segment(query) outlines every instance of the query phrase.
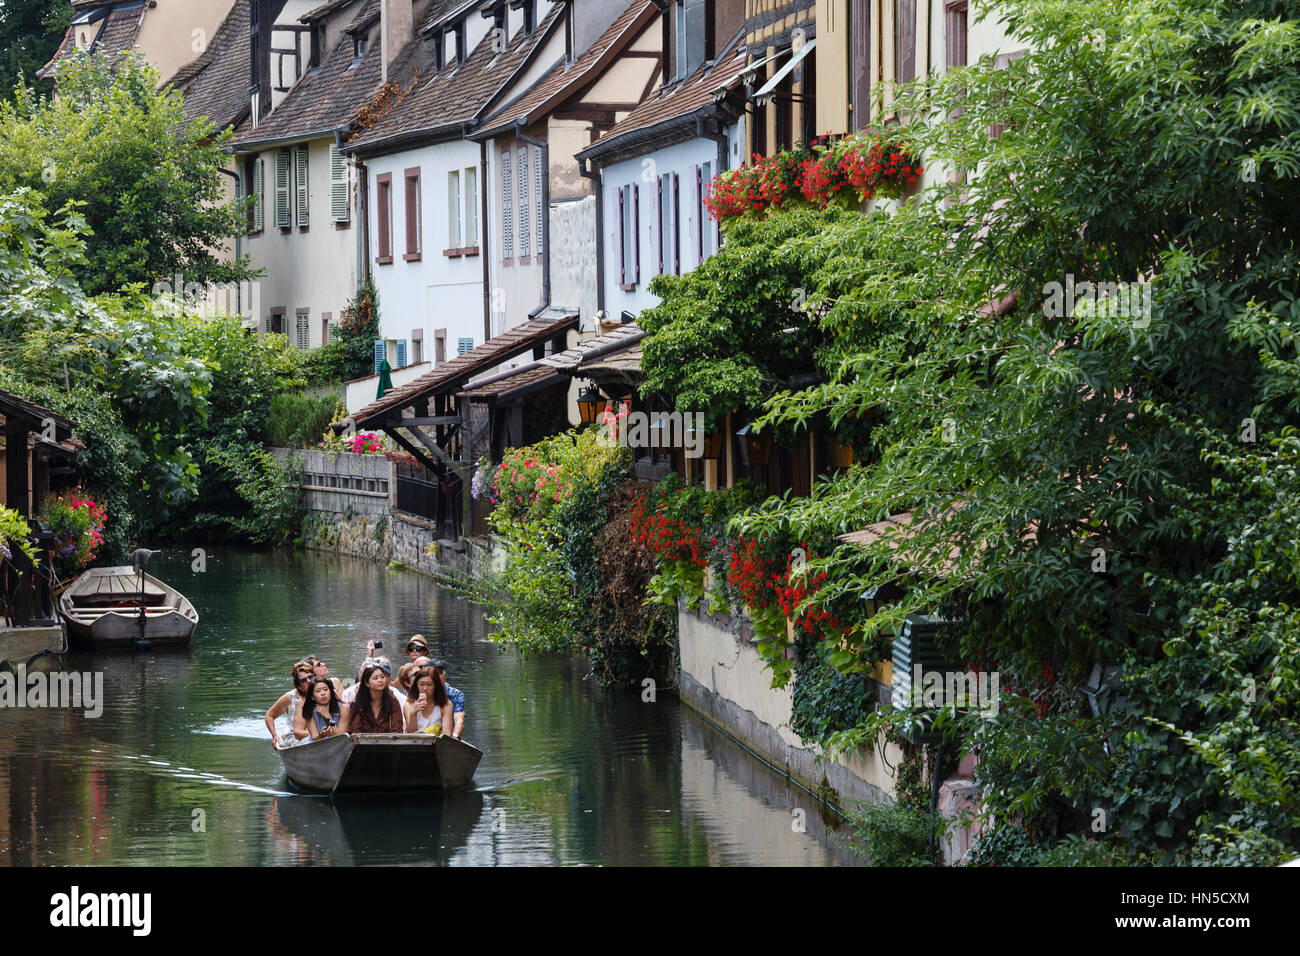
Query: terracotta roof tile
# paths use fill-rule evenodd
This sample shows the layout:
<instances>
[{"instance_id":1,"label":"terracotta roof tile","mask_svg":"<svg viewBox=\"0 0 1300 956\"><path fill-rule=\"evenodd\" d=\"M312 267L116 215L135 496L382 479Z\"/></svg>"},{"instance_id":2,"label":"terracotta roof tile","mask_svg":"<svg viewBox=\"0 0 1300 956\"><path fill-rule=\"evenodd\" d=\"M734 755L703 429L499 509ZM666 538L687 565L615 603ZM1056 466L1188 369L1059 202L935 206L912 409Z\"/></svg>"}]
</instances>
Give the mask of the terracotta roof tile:
<instances>
[{"instance_id":1,"label":"terracotta roof tile","mask_svg":"<svg viewBox=\"0 0 1300 956\"><path fill-rule=\"evenodd\" d=\"M250 54L250 20L248 3L236 2L201 55L179 70L170 82L183 93L185 112L192 119L206 117L220 130L237 122L249 107L248 65Z\"/></svg>"},{"instance_id":2,"label":"terracotta roof tile","mask_svg":"<svg viewBox=\"0 0 1300 956\"><path fill-rule=\"evenodd\" d=\"M556 4L532 33L512 38L506 51L499 54L494 51L490 32L458 67L436 73L405 98L399 106L377 123L352 139L348 148L370 153L388 141L396 141L449 131L477 121L496 103L497 99L519 71L525 68L556 27L564 5Z\"/></svg>"},{"instance_id":3,"label":"terracotta roof tile","mask_svg":"<svg viewBox=\"0 0 1300 956\"><path fill-rule=\"evenodd\" d=\"M249 122L241 125L235 148L250 148L262 143L312 138L349 126L363 107L371 102L380 87L382 50L380 42L368 43L359 64L353 65L353 38L345 33L329 53L318 70L311 71L301 78L284 100L254 130ZM379 0L367 0L354 23L379 10Z\"/></svg>"},{"instance_id":4,"label":"terracotta roof tile","mask_svg":"<svg viewBox=\"0 0 1300 956\"><path fill-rule=\"evenodd\" d=\"M109 12L100 23L100 27L88 52L109 57L114 62L123 53L135 45L146 8L142 5ZM38 79L53 79L55 66L60 60L74 55L78 52L75 41L75 27L69 27L63 42L50 61L37 72ZM89 6L102 6L106 4L94 4Z\"/></svg>"},{"instance_id":5,"label":"terracotta roof tile","mask_svg":"<svg viewBox=\"0 0 1300 956\"><path fill-rule=\"evenodd\" d=\"M646 100L593 144L577 154L579 157L594 156L616 151L627 144L633 134L686 117L715 103L715 91L732 88L738 84L745 65L745 50L742 42L743 34L738 34L710 68L703 65L681 84Z\"/></svg>"},{"instance_id":6,"label":"terracotta roof tile","mask_svg":"<svg viewBox=\"0 0 1300 956\"><path fill-rule=\"evenodd\" d=\"M583 86L596 81L624 48L633 41L659 15L653 0L634 0L597 40L570 65L560 62L531 89L492 116L484 125L484 132L512 123L519 117L530 123L535 115L542 115Z\"/></svg>"}]
</instances>

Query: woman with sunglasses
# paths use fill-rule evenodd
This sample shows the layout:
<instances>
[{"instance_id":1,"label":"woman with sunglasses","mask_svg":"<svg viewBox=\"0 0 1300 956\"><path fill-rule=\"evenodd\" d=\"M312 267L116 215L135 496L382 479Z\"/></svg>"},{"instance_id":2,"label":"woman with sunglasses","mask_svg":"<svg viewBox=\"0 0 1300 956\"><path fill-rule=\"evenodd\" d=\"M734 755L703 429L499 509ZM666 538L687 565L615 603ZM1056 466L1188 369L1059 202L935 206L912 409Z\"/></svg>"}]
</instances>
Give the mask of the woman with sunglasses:
<instances>
[{"instance_id":1,"label":"woman with sunglasses","mask_svg":"<svg viewBox=\"0 0 1300 956\"><path fill-rule=\"evenodd\" d=\"M405 720L402 705L389 688L390 665L375 659L367 659L363 666L355 702L352 706L348 729L349 733L403 733Z\"/></svg>"},{"instance_id":2,"label":"woman with sunglasses","mask_svg":"<svg viewBox=\"0 0 1300 956\"><path fill-rule=\"evenodd\" d=\"M332 682L326 677L314 677L300 715L295 720L295 733L305 730L313 741L344 733L350 719L348 704L342 704L335 693Z\"/></svg>"},{"instance_id":3,"label":"woman with sunglasses","mask_svg":"<svg viewBox=\"0 0 1300 956\"><path fill-rule=\"evenodd\" d=\"M406 732L438 734L451 731L453 718L452 705L442 682L431 666L418 670L408 695Z\"/></svg>"},{"instance_id":4,"label":"woman with sunglasses","mask_svg":"<svg viewBox=\"0 0 1300 956\"><path fill-rule=\"evenodd\" d=\"M305 660L296 663L291 670L293 688L280 697L265 714L265 723L271 735L274 748L293 746L301 739L305 739L307 735L305 727L303 734L298 735L296 728L296 721L301 712L306 696L306 689L313 677L311 665ZM277 718L288 715L288 730L278 731L276 725Z\"/></svg>"}]
</instances>

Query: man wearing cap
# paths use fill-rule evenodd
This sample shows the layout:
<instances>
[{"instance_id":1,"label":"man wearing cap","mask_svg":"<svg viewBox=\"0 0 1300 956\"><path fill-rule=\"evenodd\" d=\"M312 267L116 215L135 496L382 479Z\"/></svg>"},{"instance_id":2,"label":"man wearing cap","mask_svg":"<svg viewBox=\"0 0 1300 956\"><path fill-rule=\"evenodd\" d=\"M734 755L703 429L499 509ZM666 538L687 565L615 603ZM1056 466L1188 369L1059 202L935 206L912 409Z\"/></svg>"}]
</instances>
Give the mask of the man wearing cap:
<instances>
[{"instance_id":1,"label":"man wearing cap","mask_svg":"<svg viewBox=\"0 0 1300 956\"><path fill-rule=\"evenodd\" d=\"M465 708L465 694L447 683L445 665L440 661L434 661L424 655L415 660L417 668L432 667L442 682L446 692L453 705L453 716L454 724L449 732L450 736L460 739L463 732L466 717Z\"/></svg>"}]
</instances>

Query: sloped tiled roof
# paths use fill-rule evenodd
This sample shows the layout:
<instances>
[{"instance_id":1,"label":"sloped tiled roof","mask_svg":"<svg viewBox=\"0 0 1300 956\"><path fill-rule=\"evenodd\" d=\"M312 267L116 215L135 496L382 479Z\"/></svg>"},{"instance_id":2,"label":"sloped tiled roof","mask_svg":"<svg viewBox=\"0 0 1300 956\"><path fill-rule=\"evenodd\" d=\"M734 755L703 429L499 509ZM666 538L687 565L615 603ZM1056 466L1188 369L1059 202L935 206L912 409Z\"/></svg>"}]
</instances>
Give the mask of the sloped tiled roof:
<instances>
[{"instance_id":1,"label":"sloped tiled roof","mask_svg":"<svg viewBox=\"0 0 1300 956\"><path fill-rule=\"evenodd\" d=\"M577 313L560 317L530 320L506 331L471 350L438 366L433 370L392 391L354 414L352 418L358 428L373 425L391 417L418 401L458 388L474 377L535 347L575 326L578 321Z\"/></svg>"},{"instance_id":2,"label":"sloped tiled roof","mask_svg":"<svg viewBox=\"0 0 1300 956\"><path fill-rule=\"evenodd\" d=\"M537 117L550 112L561 102L584 86L595 82L620 54L658 15L658 9L652 0L634 0L600 37L570 65L561 61L531 89L487 120L480 135L485 135L514 124L519 117L527 124Z\"/></svg>"},{"instance_id":3,"label":"sloped tiled roof","mask_svg":"<svg viewBox=\"0 0 1300 956\"><path fill-rule=\"evenodd\" d=\"M169 83L183 93L185 113L192 119L206 117L219 129L236 124L249 108L248 64L250 57L250 19L248 2L235 3L201 55L179 70Z\"/></svg>"},{"instance_id":4,"label":"sloped tiled roof","mask_svg":"<svg viewBox=\"0 0 1300 956\"><path fill-rule=\"evenodd\" d=\"M657 127L677 124L701 110L715 105L715 93L738 86L746 58L742 34L737 35L711 66L705 64L679 85L647 99L594 143L577 154L579 158L614 153L630 145L637 135L650 133Z\"/></svg>"},{"instance_id":5,"label":"sloped tiled roof","mask_svg":"<svg viewBox=\"0 0 1300 956\"><path fill-rule=\"evenodd\" d=\"M352 0L326 0L328 1L312 9L299 18L299 22L304 23L309 23L337 10L354 1Z\"/></svg>"},{"instance_id":6,"label":"sloped tiled roof","mask_svg":"<svg viewBox=\"0 0 1300 956\"><path fill-rule=\"evenodd\" d=\"M503 54L494 52L491 33L487 34L460 66L443 70L425 81L385 117L350 141L348 149L364 153L373 153L390 144L427 137L475 123L491 108L520 70L524 69L553 33L565 6L557 3L531 34L514 36Z\"/></svg>"},{"instance_id":7,"label":"sloped tiled roof","mask_svg":"<svg viewBox=\"0 0 1300 956\"><path fill-rule=\"evenodd\" d=\"M305 139L330 134L349 125L362 107L370 103L381 85L382 65L382 44L368 43L359 64L353 65L353 38L345 32L318 69L305 74L281 103L254 130L248 122L241 127L235 149L246 149L261 144ZM348 30L373 13L377 15L380 0L367 0ZM389 76L398 79L401 75L394 70Z\"/></svg>"},{"instance_id":8,"label":"sloped tiled roof","mask_svg":"<svg viewBox=\"0 0 1300 956\"><path fill-rule=\"evenodd\" d=\"M461 391L473 401L483 401L508 395L521 395L562 383L587 368L581 363L595 351L609 349L613 352L602 352L598 358L607 358L619 355L637 345L645 333L634 323L630 323L584 341L573 347L540 359L536 367L497 381L488 380L480 386L471 381Z\"/></svg>"},{"instance_id":9,"label":"sloped tiled roof","mask_svg":"<svg viewBox=\"0 0 1300 956\"><path fill-rule=\"evenodd\" d=\"M109 57L113 61L135 44L147 6L143 4L122 4L123 9L112 9L101 21L93 42L88 52ZM76 28L70 26L61 45L52 58L35 74L42 79L53 79L55 65L61 60L79 52L76 45ZM74 6L78 10L95 8L110 5L92 2Z\"/></svg>"},{"instance_id":10,"label":"sloped tiled roof","mask_svg":"<svg viewBox=\"0 0 1300 956\"><path fill-rule=\"evenodd\" d=\"M642 354L642 347L639 343L630 348L611 355L604 356L582 366L582 373L602 377L616 377L639 376L641 372Z\"/></svg>"}]
</instances>

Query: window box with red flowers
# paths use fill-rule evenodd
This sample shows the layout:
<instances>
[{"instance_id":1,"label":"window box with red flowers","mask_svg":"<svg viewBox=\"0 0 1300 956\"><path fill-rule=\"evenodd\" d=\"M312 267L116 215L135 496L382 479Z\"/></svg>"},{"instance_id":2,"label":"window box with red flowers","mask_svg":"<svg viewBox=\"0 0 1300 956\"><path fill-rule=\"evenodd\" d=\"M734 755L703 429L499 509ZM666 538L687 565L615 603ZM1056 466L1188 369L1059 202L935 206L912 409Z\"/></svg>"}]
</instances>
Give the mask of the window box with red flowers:
<instances>
[{"instance_id":1,"label":"window box with red flowers","mask_svg":"<svg viewBox=\"0 0 1300 956\"><path fill-rule=\"evenodd\" d=\"M872 198L899 198L924 172L908 133L900 126L868 131L827 144L815 144L812 149L787 150L766 159L756 155L750 163L722 174L709 185L705 201L712 218L720 220L741 215L758 216L799 203L821 209L833 204L855 209Z\"/></svg>"}]
</instances>

